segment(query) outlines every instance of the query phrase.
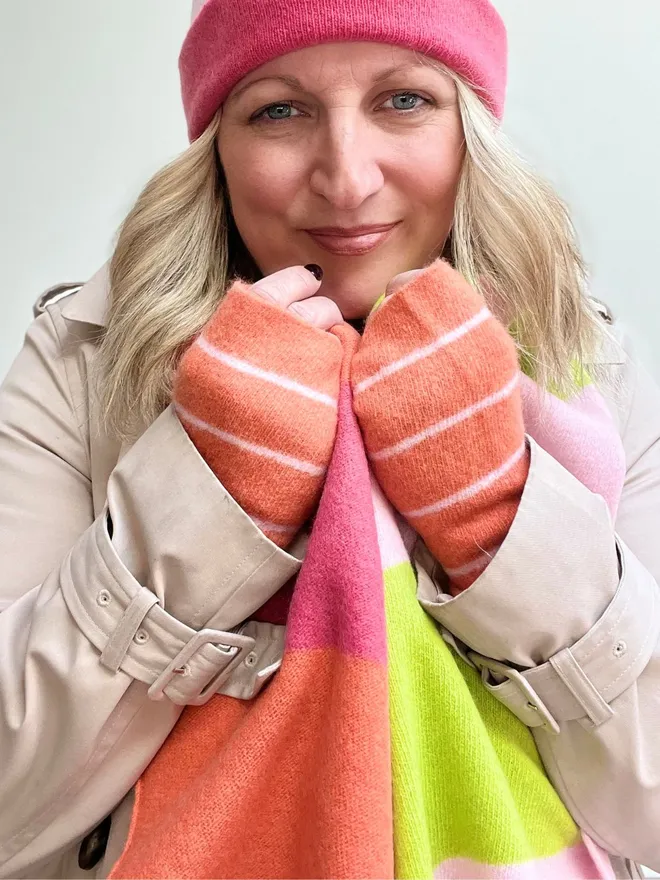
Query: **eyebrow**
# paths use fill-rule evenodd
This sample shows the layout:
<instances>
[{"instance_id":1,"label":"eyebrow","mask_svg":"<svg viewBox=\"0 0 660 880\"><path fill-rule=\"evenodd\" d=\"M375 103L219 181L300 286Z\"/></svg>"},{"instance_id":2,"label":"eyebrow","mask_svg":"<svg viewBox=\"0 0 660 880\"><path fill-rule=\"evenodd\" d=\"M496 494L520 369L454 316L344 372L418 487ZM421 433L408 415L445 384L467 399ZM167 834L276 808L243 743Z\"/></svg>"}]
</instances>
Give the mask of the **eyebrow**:
<instances>
[{"instance_id":1,"label":"eyebrow","mask_svg":"<svg viewBox=\"0 0 660 880\"><path fill-rule=\"evenodd\" d=\"M294 90L302 92L304 89L301 83L296 77L285 75L272 75L259 78L251 81L235 90L228 100L228 103L232 103L240 98L247 90L261 82L270 81L280 82L291 87Z\"/></svg>"},{"instance_id":2,"label":"eyebrow","mask_svg":"<svg viewBox=\"0 0 660 880\"><path fill-rule=\"evenodd\" d=\"M234 103L248 90L259 83L269 81L273 81L282 83L299 92L307 91L300 81L296 77L288 75L272 75L258 78L251 81L236 89L228 100L228 103ZM390 67L380 72L372 81L376 84L381 83L396 74L423 67L425 65L406 62L401 64Z\"/></svg>"},{"instance_id":3,"label":"eyebrow","mask_svg":"<svg viewBox=\"0 0 660 880\"><path fill-rule=\"evenodd\" d=\"M425 67L420 63L414 64L410 62L405 62L386 69L379 74L374 79L374 83L379 83L390 78L393 75Z\"/></svg>"}]
</instances>

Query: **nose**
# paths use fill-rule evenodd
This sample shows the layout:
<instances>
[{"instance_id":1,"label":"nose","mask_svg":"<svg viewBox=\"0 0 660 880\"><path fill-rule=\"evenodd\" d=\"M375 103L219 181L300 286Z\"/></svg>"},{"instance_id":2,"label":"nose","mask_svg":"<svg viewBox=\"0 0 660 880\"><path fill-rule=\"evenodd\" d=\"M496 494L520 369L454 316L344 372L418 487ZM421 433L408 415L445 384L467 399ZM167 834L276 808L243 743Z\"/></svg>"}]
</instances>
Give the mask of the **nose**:
<instances>
[{"instance_id":1,"label":"nose","mask_svg":"<svg viewBox=\"0 0 660 880\"><path fill-rule=\"evenodd\" d=\"M351 211L356 209L368 198L379 191L384 186L384 178L378 159L378 138L355 108L336 109L329 117L326 124L319 133L310 179L311 190L324 198L339 210Z\"/></svg>"}]
</instances>

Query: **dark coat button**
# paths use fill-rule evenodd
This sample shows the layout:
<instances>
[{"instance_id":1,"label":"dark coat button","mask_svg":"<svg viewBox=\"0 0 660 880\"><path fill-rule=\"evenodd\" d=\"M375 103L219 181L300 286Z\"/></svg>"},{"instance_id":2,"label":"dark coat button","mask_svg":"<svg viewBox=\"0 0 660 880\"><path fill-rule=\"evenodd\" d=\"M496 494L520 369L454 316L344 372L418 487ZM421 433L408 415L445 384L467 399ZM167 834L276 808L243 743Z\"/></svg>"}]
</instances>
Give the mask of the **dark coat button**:
<instances>
[{"instance_id":1,"label":"dark coat button","mask_svg":"<svg viewBox=\"0 0 660 880\"><path fill-rule=\"evenodd\" d=\"M89 871L99 863L104 856L107 848L112 821L112 817L108 816L92 831L82 840L79 851L78 861L79 867L83 870Z\"/></svg>"}]
</instances>

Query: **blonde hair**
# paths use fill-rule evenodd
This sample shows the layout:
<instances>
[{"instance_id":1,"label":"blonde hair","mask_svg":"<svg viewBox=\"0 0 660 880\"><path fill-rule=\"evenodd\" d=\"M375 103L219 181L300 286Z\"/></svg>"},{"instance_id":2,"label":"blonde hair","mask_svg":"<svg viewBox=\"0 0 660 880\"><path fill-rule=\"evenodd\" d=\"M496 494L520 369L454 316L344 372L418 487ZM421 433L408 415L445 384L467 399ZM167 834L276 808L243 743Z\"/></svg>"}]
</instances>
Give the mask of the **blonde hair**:
<instances>
[{"instance_id":1,"label":"blonde hair","mask_svg":"<svg viewBox=\"0 0 660 880\"><path fill-rule=\"evenodd\" d=\"M107 429L121 436L130 436L137 425L151 422L169 403L173 373L181 351L210 318L234 274L251 275L250 258L243 251L232 220L216 149L220 112L203 135L148 183L121 228L110 267L111 303L97 363L100 398ZM442 65L422 59L446 72L455 82L465 135L466 150L447 255L461 274L479 291L509 328L541 386L567 390L575 373L575 364L591 351L595 338L596 317L585 294L585 272L566 207L550 187L514 151L495 120L469 85Z\"/></svg>"}]
</instances>

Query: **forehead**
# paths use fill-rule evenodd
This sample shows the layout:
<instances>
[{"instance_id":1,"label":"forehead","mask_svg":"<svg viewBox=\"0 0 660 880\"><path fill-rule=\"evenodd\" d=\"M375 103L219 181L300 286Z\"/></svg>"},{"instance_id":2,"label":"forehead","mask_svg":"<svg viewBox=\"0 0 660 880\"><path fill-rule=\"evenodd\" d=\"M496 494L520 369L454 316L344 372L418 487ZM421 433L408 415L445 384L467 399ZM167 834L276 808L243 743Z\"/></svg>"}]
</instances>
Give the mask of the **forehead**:
<instances>
[{"instance_id":1,"label":"forehead","mask_svg":"<svg viewBox=\"0 0 660 880\"><path fill-rule=\"evenodd\" d=\"M423 63L414 51L399 46L370 42L337 42L308 47L283 55L266 63L250 73L236 86L237 90L254 81L269 77L294 76L305 84L320 89L349 87L358 83L369 83L399 69L424 68Z\"/></svg>"}]
</instances>

